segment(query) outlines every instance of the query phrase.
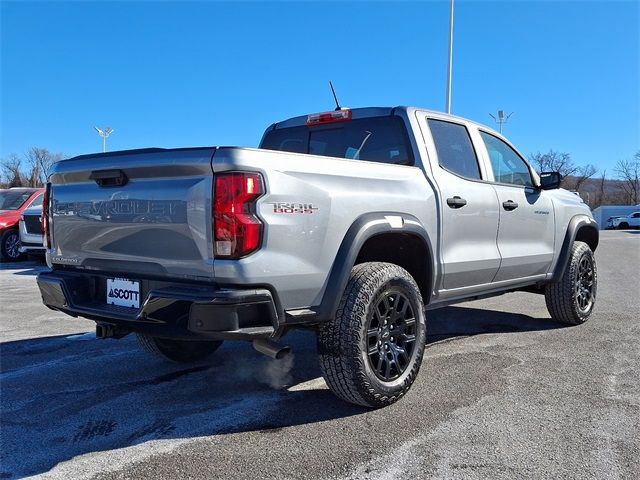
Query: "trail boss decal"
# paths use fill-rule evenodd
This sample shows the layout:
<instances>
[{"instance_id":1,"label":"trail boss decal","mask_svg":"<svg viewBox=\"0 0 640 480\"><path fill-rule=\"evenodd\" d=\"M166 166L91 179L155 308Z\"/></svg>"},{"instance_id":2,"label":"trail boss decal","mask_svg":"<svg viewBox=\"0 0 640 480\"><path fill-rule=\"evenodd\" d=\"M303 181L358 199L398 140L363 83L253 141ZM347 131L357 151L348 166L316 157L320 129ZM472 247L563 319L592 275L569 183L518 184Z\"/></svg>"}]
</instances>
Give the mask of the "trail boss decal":
<instances>
[{"instance_id":1,"label":"trail boss decal","mask_svg":"<svg viewBox=\"0 0 640 480\"><path fill-rule=\"evenodd\" d=\"M301 203L275 202L269 204L273 206L273 213L284 214L312 214L319 209L311 204Z\"/></svg>"}]
</instances>

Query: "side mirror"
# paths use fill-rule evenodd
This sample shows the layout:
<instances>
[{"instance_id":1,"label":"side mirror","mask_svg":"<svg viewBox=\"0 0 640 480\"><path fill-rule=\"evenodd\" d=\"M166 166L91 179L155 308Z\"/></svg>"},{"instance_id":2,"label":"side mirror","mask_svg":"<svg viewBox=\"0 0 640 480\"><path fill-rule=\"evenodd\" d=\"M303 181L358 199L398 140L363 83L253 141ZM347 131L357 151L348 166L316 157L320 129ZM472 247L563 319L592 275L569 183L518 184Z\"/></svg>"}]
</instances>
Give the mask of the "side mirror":
<instances>
[{"instance_id":1,"label":"side mirror","mask_svg":"<svg viewBox=\"0 0 640 480\"><path fill-rule=\"evenodd\" d=\"M548 190L555 189L559 188L561 183L562 177L559 172L540 172L540 188L543 190Z\"/></svg>"}]
</instances>

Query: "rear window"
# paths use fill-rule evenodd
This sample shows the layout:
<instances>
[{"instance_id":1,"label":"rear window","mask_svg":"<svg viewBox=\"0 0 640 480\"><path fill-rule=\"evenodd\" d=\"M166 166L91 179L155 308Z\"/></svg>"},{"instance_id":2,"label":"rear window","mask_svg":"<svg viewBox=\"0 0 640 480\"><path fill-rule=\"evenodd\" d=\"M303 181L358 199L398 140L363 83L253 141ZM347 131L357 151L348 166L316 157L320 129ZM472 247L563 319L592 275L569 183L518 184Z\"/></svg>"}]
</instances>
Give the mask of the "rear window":
<instances>
[{"instance_id":1,"label":"rear window","mask_svg":"<svg viewBox=\"0 0 640 480\"><path fill-rule=\"evenodd\" d=\"M0 210L18 210L31 196L33 192L31 191L4 191L0 193Z\"/></svg>"},{"instance_id":2,"label":"rear window","mask_svg":"<svg viewBox=\"0 0 640 480\"><path fill-rule=\"evenodd\" d=\"M272 150L328 156L340 158L406 165L414 165L414 159L405 125L401 118L394 116L387 116L350 120L352 121L316 126L302 126L276 129L266 133L260 148Z\"/></svg>"}]
</instances>

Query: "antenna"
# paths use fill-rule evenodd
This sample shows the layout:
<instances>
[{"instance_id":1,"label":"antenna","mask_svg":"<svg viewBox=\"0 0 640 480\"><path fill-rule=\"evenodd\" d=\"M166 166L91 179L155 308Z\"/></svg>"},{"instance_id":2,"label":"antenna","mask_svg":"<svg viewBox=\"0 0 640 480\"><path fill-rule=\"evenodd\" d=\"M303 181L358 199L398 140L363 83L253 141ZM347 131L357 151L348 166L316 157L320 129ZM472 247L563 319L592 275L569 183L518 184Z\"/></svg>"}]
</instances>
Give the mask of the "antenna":
<instances>
[{"instance_id":1,"label":"antenna","mask_svg":"<svg viewBox=\"0 0 640 480\"><path fill-rule=\"evenodd\" d=\"M332 91L333 96L336 104L336 111L340 111L342 109L340 105L339 104L335 90L331 81L329 81L330 87Z\"/></svg>"}]
</instances>

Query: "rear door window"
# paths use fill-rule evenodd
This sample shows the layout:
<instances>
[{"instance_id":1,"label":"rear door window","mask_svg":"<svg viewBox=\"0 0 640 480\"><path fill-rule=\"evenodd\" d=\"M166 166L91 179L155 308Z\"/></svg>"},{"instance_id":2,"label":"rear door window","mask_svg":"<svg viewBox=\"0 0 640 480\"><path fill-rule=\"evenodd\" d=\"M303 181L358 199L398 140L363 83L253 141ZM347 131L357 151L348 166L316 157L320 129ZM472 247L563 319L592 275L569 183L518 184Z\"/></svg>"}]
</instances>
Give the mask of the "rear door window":
<instances>
[{"instance_id":1,"label":"rear door window","mask_svg":"<svg viewBox=\"0 0 640 480\"><path fill-rule=\"evenodd\" d=\"M433 119L428 119L428 123L435 145L437 153L439 165L446 170L463 177L471 179L481 179L480 171L477 157L467 129L464 125Z\"/></svg>"},{"instance_id":2,"label":"rear door window","mask_svg":"<svg viewBox=\"0 0 640 480\"><path fill-rule=\"evenodd\" d=\"M349 159L408 165L414 165L414 159L408 135L403 120L396 116L383 116L359 119L338 123L324 125L277 128L266 133L260 148L297 153L303 153Z\"/></svg>"}]
</instances>

